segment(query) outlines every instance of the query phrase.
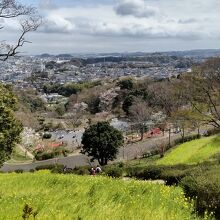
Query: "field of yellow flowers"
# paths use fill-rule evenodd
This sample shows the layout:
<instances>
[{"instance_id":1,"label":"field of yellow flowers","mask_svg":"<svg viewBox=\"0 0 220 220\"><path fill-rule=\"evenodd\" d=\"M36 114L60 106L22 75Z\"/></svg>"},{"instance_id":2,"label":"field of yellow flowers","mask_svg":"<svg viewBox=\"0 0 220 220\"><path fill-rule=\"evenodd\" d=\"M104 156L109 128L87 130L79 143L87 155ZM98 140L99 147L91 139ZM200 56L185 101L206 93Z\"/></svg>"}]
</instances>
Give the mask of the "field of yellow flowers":
<instances>
[{"instance_id":1,"label":"field of yellow flowers","mask_svg":"<svg viewBox=\"0 0 220 220\"><path fill-rule=\"evenodd\" d=\"M41 219L45 220L50 219L67 220L71 219L107 220L128 219L142 220L146 219L165 220L178 220L197 219L199 218L192 214L193 210L193 204L184 197L182 190L178 187L170 187L162 185L133 180L127 181L105 177L91 176L82 176L68 175L52 174L47 171L38 171L40 172L17 174L13 173L7 174L0 174L0 219L18 220L25 216L29 219ZM25 213L23 210L27 204Z\"/></svg>"}]
</instances>

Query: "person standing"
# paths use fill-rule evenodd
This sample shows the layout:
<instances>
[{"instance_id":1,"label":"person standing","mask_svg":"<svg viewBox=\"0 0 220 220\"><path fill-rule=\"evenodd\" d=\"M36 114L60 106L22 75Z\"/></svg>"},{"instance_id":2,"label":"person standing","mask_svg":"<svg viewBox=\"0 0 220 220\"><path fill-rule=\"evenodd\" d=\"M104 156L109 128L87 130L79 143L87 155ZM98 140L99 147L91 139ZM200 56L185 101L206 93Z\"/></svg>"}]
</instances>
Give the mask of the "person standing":
<instances>
[{"instance_id":1,"label":"person standing","mask_svg":"<svg viewBox=\"0 0 220 220\"><path fill-rule=\"evenodd\" d=\"M95 170L92 166L91 171L91 175L96 175L96 168Z\"/></svg>"}]
</instances>

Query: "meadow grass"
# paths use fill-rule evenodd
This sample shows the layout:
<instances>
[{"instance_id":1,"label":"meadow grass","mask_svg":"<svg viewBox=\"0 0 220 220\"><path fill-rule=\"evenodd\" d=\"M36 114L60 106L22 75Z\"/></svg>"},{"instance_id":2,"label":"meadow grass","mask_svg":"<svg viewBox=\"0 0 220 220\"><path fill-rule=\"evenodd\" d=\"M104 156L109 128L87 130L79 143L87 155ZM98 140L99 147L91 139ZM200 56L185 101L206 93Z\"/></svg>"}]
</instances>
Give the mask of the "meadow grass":
<instances>
[{"instance_id":1,"label":"meadow grass","mask_svg":"<svg viewBox=\"0 0 220 220\"><path fill-rule=\"evenodd\" d=\"M192 214L193 210L193 204L185 198L182 189L178 187L170 187L162 185L133 180L127 181L105 177L91 176L78 176L70 175L52 174L48 171L38 171L40 172L17 174L13 173L7 174L0 174L0 219L5 219L15 220L22 219L23 209L26 203L38 213L35 219L40 219L45 220L50 219L63 220L76 219L103 220L132 219L139 220L150 219L163 220L167 219L172 220L178 220L197 219L199 218Z\"/></svg>"},{"instance_id":2,"label":"meadow grass","mask_svg":"<svg viewBox=\"0 0 220 220\"><path fill-rule=\"evenodd\" d=\"M186 164L196 164L201 163L208 160L213 156L216 154L220 153L220 135L215 135L208 137L199 139L184 143L167 152L163 158L158 160L155 164L162 165L167 165Z\"/></svg>"}]
</instances>

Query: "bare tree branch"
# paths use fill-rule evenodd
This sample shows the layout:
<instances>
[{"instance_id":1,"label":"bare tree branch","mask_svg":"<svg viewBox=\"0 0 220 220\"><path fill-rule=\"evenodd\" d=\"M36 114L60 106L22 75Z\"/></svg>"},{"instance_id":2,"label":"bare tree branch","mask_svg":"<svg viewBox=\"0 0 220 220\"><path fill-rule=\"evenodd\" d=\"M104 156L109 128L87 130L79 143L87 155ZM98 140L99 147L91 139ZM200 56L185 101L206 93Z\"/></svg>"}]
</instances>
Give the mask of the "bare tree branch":
<instances>
[{"instance_id":1,"label":"bare tree branch","mask_svg":"<svg viewBox=\"0 0 220 220\"><path fill-rule=\"evenodd\" d=\"M0 18L13 18L18 17L22 15L32 15L37 13L35 8L33 7L31 7L25 6L21 4L14 0L1 0L0 3Z\"/></svg>"},{"instance_id":2,"label":"bare tree branch","mask_svg":"<svg viewBox=\"0 0 220 220\"><path fill-rule=\"evenodd\" d=\"M14 45L6 43L5 41L1 43L0 44L0 61L5 61L10 57L14 56L19 53L18 50L21 47L26 43L32 43L25 39L26 34L29 32L36 31L42 22L42 21L41 17L37 14L37 12L36 8L23 5L19 3L15 0L0 0L0 18L7 19L21 18L20 23L21 29L21 33L17 41ZM0 30L4 28L5 27L1 26Z\"/></svg>"}]
</instances>

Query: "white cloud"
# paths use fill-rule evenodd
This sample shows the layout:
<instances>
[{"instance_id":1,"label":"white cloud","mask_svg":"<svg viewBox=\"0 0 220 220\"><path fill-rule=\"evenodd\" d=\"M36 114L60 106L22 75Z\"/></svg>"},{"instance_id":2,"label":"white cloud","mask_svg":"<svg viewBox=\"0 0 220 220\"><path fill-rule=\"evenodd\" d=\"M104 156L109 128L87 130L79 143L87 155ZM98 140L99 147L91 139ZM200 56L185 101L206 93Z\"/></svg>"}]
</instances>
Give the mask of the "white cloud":
<instances>
[{"instance_id":1,"label":"white cloud","mask_svg":"<svg viewBox=\"0 0 220 220\"><path fill-rule=\"evenodd\" d=\"M54 0L40 0L39 4L39 8L44 10L48 10L55 9L57 8L56 4L52 1Z\"/></svg>"},{"instance_id":2,"label":"white cloud","mask_svg":"<svg viewBox=\"0 0 220 220\"><path fill-rule=\"evenodd\" d=\"M144 0L123 0L115 7L115 11L118 15L122 16L126 16L130 15L139 18L147 18L153 16L154 16L159 12L158 8L150 6L147 5Z\"/></svg>"},{"instance_id":3,"label":"white cloud","mask_svg":"<svg viewBox=\"0 0 220 220\"><path fill-rule=\"evenodd\" d=\"M93 6L90 0L80 0L74 1L74 5L66 0L68 6L61 2L55 6L53 0L41 0L41 12L45 15L45 22L39 30L34 36L32 47L36 44L41 45L42 40L45 45L37 48L43 52L48 48L55 48L71 50L71 46L80 50L86 50L91 51L100 48L109 52L111 48L126 51L145 48L154 48L158 51L166 48L169 50L179 47L185 48L192 47L213 47L214 43L218 48L220 44L220 35L219 26L220 16L219 12L220 8L220 0L187 0L183 1L173 0L106 0L104 5L101 1L94 0ZM18 30L18 26L13 20L5 22L10 30ZM0 31L3 32L7 35L7 28Z\"/></svg>"},{"instance_id":4,"label":"white cloud","mask_svg":"<svg viewBox=\"0 0 220 220\"><path fill-rule=\"evenodd\" d=\"M48 11L47 21L45 25L40 29L42 32L54 34L54 33L61 34L76 34L99 36L118 37L143 38L148 39L173 38L177 38L190 40L194 40L200 38L203 34L201 30L197 28L197 22L191 18L187 19L169 17L164 15L158 15L150 18L130 16L121 16L115 13L115 8L112 6L100 6L98 7L94 7L84 8L80 7L68 8L62 8L52 11Z\"/></svg>"},{"instance_id":5,"label":"white cloud","mask_svg":"<svg viewBox=\"0 0 220 220\"><path fill-rule=\"evenodd\" d=\"M64 17L54 14L50 14L45 20L44 24L39 28L40 31L46 33L65 33L70 33L74 31L75 27L73 23Z\"/></svg>"},{"instance_id":6,"label":"white cloud","mask_svg":"<svg viewBox=\"0 0 220 220\"><path fill-rule=\"evenodd\" d=\"M75 24L76 29L75 29L78 33L97 36L121 37L142 38L149 39L172 38L178 38L192 40L198 39L201 34L198 30L182 29L178 26L178 22L170 24L162 23L160 24L156 22L147 23L143 22L137 22L131 23L133 22L123 23L116 23L97 21L84 20L84 23L80 22Z\"/></svg>"}]
</instances>

